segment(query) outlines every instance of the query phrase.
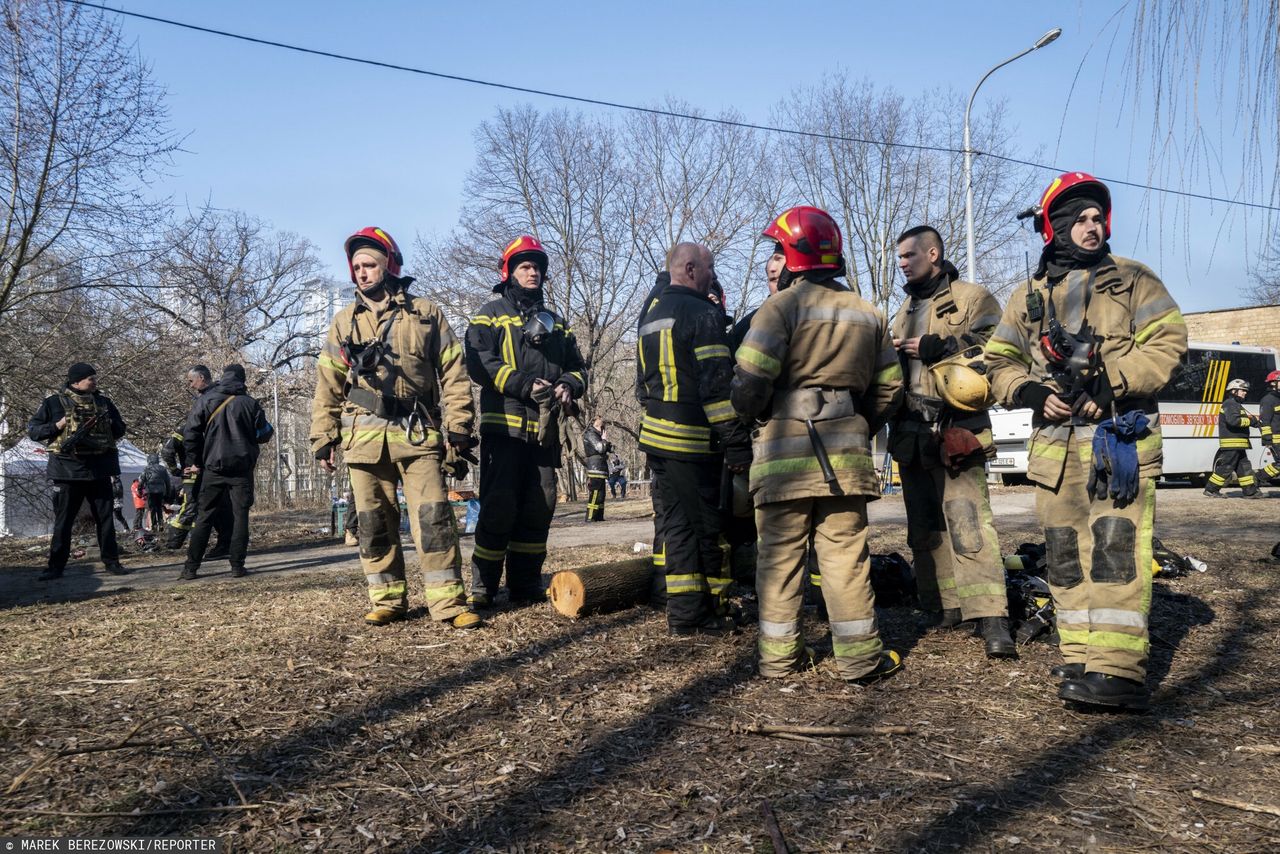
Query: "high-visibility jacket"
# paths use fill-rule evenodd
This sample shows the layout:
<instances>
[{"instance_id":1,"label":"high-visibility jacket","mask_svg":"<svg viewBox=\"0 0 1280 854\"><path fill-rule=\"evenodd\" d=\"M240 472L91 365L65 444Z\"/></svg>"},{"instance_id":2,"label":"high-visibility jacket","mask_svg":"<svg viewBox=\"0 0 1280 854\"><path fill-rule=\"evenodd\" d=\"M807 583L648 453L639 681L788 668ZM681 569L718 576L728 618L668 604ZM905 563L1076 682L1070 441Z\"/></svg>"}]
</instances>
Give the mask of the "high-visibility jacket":
<instances>
[{"instance_id":1,"label":"high-visibility jacket","mask_svg":"<svg viewBox=\"0 0 1280 854\"><path fill-rule=\"evenodd\" d=\"M1000 319L1000 305L985 288L972 283L950 279L944 276L943 281L931 295L922 298L910 297L902 304L891 323L893 337L907 339L929 334L940 336L947 345L947 355L953 355L971 347L986 345ZM930 422L937 420L923 416L920 410L943 406L932 375L922 360L907 357L903 353L899 359L903 363L906 397L894 420L895 425L904 418ZM986 410L974 414L948 410L948 426L963 427L977 433L991 428L990 417ZM928 401L922 408L917 401Z\"/></svg>"},{"instance_id":2,"label":"high-visibility jacket","mask_svg":"<svg viewBox=\"0 0 1280 854\"><path fill-rule=\"evenodd\" d=\"M749 482L756 505L793 499L853 495L878 496L880 491L869 442L902 402L903 375L885 318L874 306L832 278L814 282L801 274L784 290L766 300L754 316L737 354L731 401L742 419L769 419L754 437ZM805 418L810 418L838 482L838 492L825 481Z\"/></svg>"},{"instance_id":3,"label":"high-visibility jacket","mask_svg":"<svg viewBox=\"0 0 1280 854\"><path fill-rule=\"evenodd\" d=\"M1229 393L1220 408L1218 429L1219 447L1227 449L1251 449L1249 431L1254 419L1235 396Z\"/></svg>"},{"instance_id":4,"label":"high-visibility jacket","mask_svg":"<svg viewBox=\"0 0 1280 854\"><path fill-rule=\"evenodd\" d=\"M1151 423L1150 433L1137 441L1140 474L1147 477L1159 475L1163 456L1155 394L1166 385L1187 347L1187 329L1179 308L1158 277L1148 268L1135 260L1109 255L1090 268L1071 271L1053 282L1052 297L1059 320L1066 329L1075 332L1086 320L1100 338L1100 356L1119 413L1142 408ZM1063 391L1051 376L1039 339L1048 324L1047 309L1050 296L1047 278L1033 278L1014 290L984 353L995 398L1012 409L1022 405L1019 392L1025 384L1035 382ZM1028 479L1053 488L1061 480L1073 422L1045 423L1041 412L1035 412L1029 452Z\"/></svg>"},{"instance_id":5,"label":"high-visibility jacket","mask_svg":"<svg viewBox=\"0 0 1280 854\"><path fill-rule=\"evenodd\" d=\"M1273 445L1275 435L1280 434L1280 392L1269 390L1263 396L1259 405L1259 415L1262 445L1265 447Z\"/></svg>"},{"instance_id":6,"label":"high-visibility jacket","mask_svg":"<svg viewBox=\"0 0 1280 854\"><path fill-rule=\"evenodd\" d=\"M404 460L443 449L443 432L471 434L475 415L470 386L463 364L462 346L436 303L407 293L411 278L402 278L400 290L392 296L388 306L379 313L360 296L335 316L319 357L310 436L313 452L339 441L347 463L376 463L385 445L392 460ZM410 444L405 431L415 410L424 422L425 440L419 445ZM378 358L369 357L370 348Z\"/></svg>"},{"instance_id":7,"label":"high-visibility jacket","mask_svg":"<svg viewBox=\"0 0 1280 854\"><path fill-rule=\"evenodd\" d=\"M539 405L531 396L533 385L538 378L554 384L565 383L575 400L586 392L587 372L572 330L559 316L539 304L523 309L509 296L510 288L519 287L512 282L499 296L485 304L471 320L465 339L467 372L480 387L480 435L503 435L549 445L557 444L555 437L539 437ZM523 335L524 325L537 311L547 311L554 319L554 330L537 347Z\"/></svg>"},{"instance_id":8,"label":"high-visibility jacket","mask_svg":"<svg viewBox=\"0 0 1280 854\"><path fill-rule=\"evenodd\" d=\"M638 394L643 410L638 446L648 454L674 459L705 460L730 448L745 448L750 438L745 426L736 419L728 398L733 369L723 312L694 289L677 285L666 285L643 317L637 344Z\"/></svg>"}]
</instances>

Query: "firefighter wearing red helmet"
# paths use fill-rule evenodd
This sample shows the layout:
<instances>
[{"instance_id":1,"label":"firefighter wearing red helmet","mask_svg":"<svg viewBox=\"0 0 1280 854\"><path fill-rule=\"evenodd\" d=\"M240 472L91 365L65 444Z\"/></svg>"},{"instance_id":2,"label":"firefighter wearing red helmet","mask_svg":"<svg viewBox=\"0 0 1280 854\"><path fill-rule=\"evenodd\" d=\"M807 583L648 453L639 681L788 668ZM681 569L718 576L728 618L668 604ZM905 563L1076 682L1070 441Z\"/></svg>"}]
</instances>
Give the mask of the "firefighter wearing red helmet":
<instances>
[{"instance_id":1,"label":"firefighter wearing red helmet","mask_svg":"<svg viewBox=\"0 0 1280 854\"><path fill-rule=\"evenodd\" d=\"M1280 468L1277 464L1275 439L1280 432L1280 369L1269 373L1265 379L1267 389L1259 403L1259 416L1262 446L1270 449L1272 459L1258 474L1273 486L1280 477Z\"/></svg>"},{"instance_id":2,"label":"firefighter wearing red helmet","mask_svg":"<svg viewBox=\"0 0 1280 854\"><path fill-rule=\"evenodd\" d=\"M1263 426L1261 420L1246 410L1244 404L1250 391L1250 384L1245 380L1237 378L1227 382L1224 399L1220 407L1218 428L1219 446L1213 461L1213 470L1208 479L1204 494L1211 497L1223 497L1221 491L1228 477L1234 474L1242 490L1242 497L1253 499L1262 497L1248 453L1251 448L1250 429Z\"/></svg>"},{"instance_id":3,"label":"firefighter wearing red helmet","mask_svg":"<svg viewBox=\"0 0 1280 854\"><path fill-rule=\"evenodd\" d=\"M402 487L425 585L425 599L431 618L459 628L475 628L484 622L466 606L455 520L447 495L445 476L465 477L466 465L462 458L473 445L474 409L461 346L437 304L408 290L414 279L402 276L403 258L394 240L380 228L370 227L353 234L344 244L354 289L354 301L335 315L319 358L310 437L315 457L332 472L340 453L347 464L358 522L361 561L373 607L365 617L368 623L382 625L405 618L408 592L400 536L400 512L396 486Z\"/></svg>"},{"instance_id":4,"label":"firefighter wearing red helmet","mask_svg":"<svg viewBox=\"0 0 1280 854\"><path fill-rule=\"evenodd\" d=\"M985 465L995 454L990 417L984 405L971 412L950 405L933 366L963 357L965 351L985 345L1000 319L1000 305L983 286L959 280L959 272L946 258L943 240L936 229L924 224L907 230L897 240L897 254L907 296L890 324L903 368L907 394L903 406L891 421L888 447L898 468L907 515L908 535L922 608L933 613L939 625L947 629L971 620L984 642L988 658L1014 658L1017 654L1010 630L1004 568L991 512Z\"/></svg>"},{"instance_id":5,"label":"firefighter wearing red helmet","mask_svg":"<svg viewBox=\"0 0 1280 854\"><path fill-rule=\"evenodd\" d=\"M1062 680L1058 695L1068 701L1113 708L1145 708L1150 700L1145 680L1149 648L1147 624L1151 592L1150 566L1157 477L1161 472L1162 442L1155 395L1169 380L1187 347L1187 328L1178 307L1158 277L1140 262L1112 255L1108 244L1111 228L1111 194L1099 180L1081 171L1061 175L1048 186L1035 210L1035 225L1046 243L1035 275L1014 291L984 352L996 400L1010 408L1029 407L1033 414L1033 434L1029 445L1028 476L1037 486L1037 507L1048 546L1048 580L1054 597L1063 663L1051 671Z\"/></svg>"},{"instance_id":6,"label":"firefighter wearing red helmet","mask_svg":"<svg viewBox=\"0 0 1280 854\"><path fill-rule=\"evenodd\" d=\"M544 599L541 577L549 529L557 500L556 471L561 466L561 429L587 389L587 372L573 333L563 318L547 308L544 293L549 257L537 238L523 235L510 242L503 252L494 297L473 316L465 337L466 367L473 381L480 386L480 509L472 561L472 604L483 608L494 604L505 565L507 590L513 604L531 603Z\"/></svg>"},{"instance_id":7,"label":"firefighter wearing red helmet","mask_svg":"<svg viewBox=\"0 0 1280 854\"><path fill-rule=\"evenodd\" d=\"M797 207L782 213L763 233L782 246L783 263L777 291L756 313L737 353L731 402L741 420L766 422L754 435L749 481L758 526L757 589L759 600L758 668L761 676L783 678L807 664L801 618L805 562L811 541L816 554L829 621L836 669L845 680L862 683L889 676L901 669L901 656L883 646L877 627L867 545L867 503L881 493L870 450L872 438L900 405L903 389L902 372L884 315L839 280L845 273L840 230L829 214L815 207Z\"/></svg>"}]
</instances>

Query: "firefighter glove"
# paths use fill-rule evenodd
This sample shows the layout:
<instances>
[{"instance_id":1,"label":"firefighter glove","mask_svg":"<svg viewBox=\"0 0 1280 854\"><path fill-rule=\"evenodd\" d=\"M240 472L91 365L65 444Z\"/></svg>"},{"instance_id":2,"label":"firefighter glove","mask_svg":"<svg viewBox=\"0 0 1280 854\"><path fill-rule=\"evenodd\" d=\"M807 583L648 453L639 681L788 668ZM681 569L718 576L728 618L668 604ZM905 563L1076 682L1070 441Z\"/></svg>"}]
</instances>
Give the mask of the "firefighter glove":
<instances>
[{"instance_id":1,"label":"firefighter glove","mask_svg":"<svg viewBox=\"0 0 1280 854\"><path fill-rule=\"evenodd\" d=\"M953 338L940 336L932 333L926 333L920 337L917 350L920 361L926 365L930 365L952 354L955 350L955 343Z\"/></svg>"},{"instance_id":2,"label":"firefighter glove","mask_svg":"<svg viewBox=\"0 0 1280 854\"><path fill-rule=\"evenodd\" d=\"M752 450L749 443L736 443L729 446L725 449L725 464L732 466L746 466L750 464L752 460Z\"/></svg>"},{"instance_id":3,"label":"firefighter glove","mask_svg":"<svg viewBox=\"0 0 1280 854\"><path fill-rule=\"evenodd\" d=\"M1022 406L1030 408L1035 413L1043 413L1045 403L1050 396L1057 393L1052 387L1034 382L1029 382L1022 385L1015 394L1018 403Z\"/></svg>"},{"instance_id":4,"label":"firefighter glove","mask_svg":"<svg viewBox=\"0 0 1280 854\"><path fill-rule=\"evenodd\" d=\"M1112 499L1122 507L1138 497L1139 469L1137 440L1148 433L1149 420L1143 412L1135 410L1116 418L1103 420L1095 430L1092 449L1093 466L1088 483L1088 492L1096 500Z\"/></svg>"},{"instance_id":5,"label":"firefighter glove","mask_svg":"<svg viewBox=\"0 0 1280 854\"><path fill-rule=\"evenodd\" d=\"M460 456L457 450L451 446L446 452L445 457L441 465L443 472L448 476L457 480L462 480L466 478L469 472L468 462Z\"/></svg>"},{"instance_id":6,"label":"firefighter glove","mask_svg":"<svg viewBox=\"0 0 1280 854\"><path fill-rule=\"evenodd\" d=\"M447 436L449 445L459 451L465 451L474 447L478 444L478 440L472 435L468 433L464 433L448 431Z\"/></svg>"},{"instance_id":7,"label":"firefighter glove","mask_svg":"<svg viewBox=\"0 0 1280 854\"><path fill-rule=\"evenodd\" d=\"M326 460L330 458L332 452L337 446L340 443L336 440L323 446L315 451L314 458L317 460Z\"/></svg>"}]
</instances>

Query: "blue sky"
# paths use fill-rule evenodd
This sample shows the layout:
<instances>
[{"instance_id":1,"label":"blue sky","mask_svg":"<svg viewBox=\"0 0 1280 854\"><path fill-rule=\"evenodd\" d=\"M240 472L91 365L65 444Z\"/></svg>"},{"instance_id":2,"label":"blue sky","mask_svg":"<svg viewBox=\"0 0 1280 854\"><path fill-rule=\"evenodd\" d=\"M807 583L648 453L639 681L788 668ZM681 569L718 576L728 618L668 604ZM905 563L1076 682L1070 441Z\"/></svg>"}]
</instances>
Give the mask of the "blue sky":
<instances>
[{"instance_id":1,"label":"blue sky","mask_svg":"<svg viewBox=\"0 0 1280 854\"><path fill-rule=\"evenodd\" d=\"M1105 58L1111 32L1098 36L1121 0L1072 3L914 3L906 14L893 4L850 2L781 7L777 3L401 2L117 0L116 7L260 37L457 74L625 102L652 103L671 94L712 113L731 106L753 121L767 121L770 107L795 87L839 68L910 95L943 86L967 92L986 70L1058 25L1066 32L1057 42L1000 71L984 85L978 101L1005 98L1016 130L1014 149L1059 165L1143 181L1148 164L1149 126L1119 101L1119 63ZM499 106L561 107L560 102L260 47L135 19L120 18L122 29L168 92L172 125L188 137L160 189L185 205L241 209L314 241L337 279L347 278L341 240L362 225L381 224L407 249L416 234L446 234L456 222L464 177L474 158L473 130ZM1158 271L1186 311L1242 304L1246 258L1258 252L1259 214L1198 202L1188 206L1165 199L1166 209L1143 229L1136 228L1142 192L1116 187L1113 251L1143 260ZM823 36L825 43L791 46L791 35ZM1206 106L1210 123L1230 104Z\"/></svg>"}]
</instances>

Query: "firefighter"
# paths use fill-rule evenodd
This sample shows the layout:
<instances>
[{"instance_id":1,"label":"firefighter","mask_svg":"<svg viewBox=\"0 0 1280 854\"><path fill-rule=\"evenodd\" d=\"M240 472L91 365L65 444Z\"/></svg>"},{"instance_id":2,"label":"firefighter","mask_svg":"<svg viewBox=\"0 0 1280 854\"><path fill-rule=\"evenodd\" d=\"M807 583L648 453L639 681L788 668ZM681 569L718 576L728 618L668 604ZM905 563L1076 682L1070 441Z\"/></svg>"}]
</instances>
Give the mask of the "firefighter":
<instances>
[{"instance_id":1,"label":"firefighter","mask_svg":"<svg viewBox=\"0 0 1280 854\"><path fill-rule=\"evenodd\" d=\"M806 661L801 622L804 577L811 540L820 568L837 672L846 681L865 683L891 675L901 669L901 655L883 647L877 627L867 544L867 503L880 493L869 442L901 403L902 373L884 315L838 280L845 274L841 234L833 218L818 208L803 206L784 211L763 233L782 244L784 259L777 295L767 300L757 312L737 354L731 404L743 420L768 419L755 435L749 481L759 534L756 589L759 600L758 670L763 677L786 677Z\"/></svg>"},{"instance_id":2,"label":"firefighter","mask_svg":"<svg viewBox=\"0 0 1280 854\"><path fill-rule=\"evenodd\" d=\"M607 439L607 431L603 419L597 416L583 435L589 490L586 517L587 522L603 521L604 517L605 489L609 474L608 456L614 447Z\"/></svg>"},{"instance_id":3,"label":"firefighter","mask_svg":"<svg viewBox=\"0 0 1280 854\"><path fill-rule=\"evenodd\" d=\"M47 476L52 483L55 518L47 567L39 580L61 579L70 554L72 529L82 504L87 502L96 527L100 555L107 573L121 575L129 573L120 563L113 518L111 477L120 475L117 441L125 435L126 426L113 402L97 391L96 370L86 362L70 365L63 388L43 401L27 426L29 438L47 445Z\"/></svg>"},{"instance_id":4,"label":"firefighter","mask_svg":"<svg viewBox=\"0 0 1280 854\"><path fill-rule=\"evenodd\" d=\"M1270 448L1271 460L1260 473L1260 476L1273 485L1280 480L1280 468L1277 464L1276 446L1274 441L1277 433L1280 433L1280 369L1269 373L1266 378L1267 391L1263 395L1259 404L1259 418L1262 444L1264 448Z\"/></svg>"},{"instance_id":5,"label":"firefighter","mask_svg":"<svg viewBox=\"0 0 1280 854\"><path fill-rule=\"evenodd\" d=\"M960 280L957 269L944 257L944 243L936 230L924 224L905 231L897 241L897 254L907 296L890 325L904 375L905 402L891 422L888 447L898 467L907 514L908 534L922 604L944 628L974 620L989 658L1017 657L1008 621L1005 573L992 517L984 464L995 452L987 406L989 387L976 373L977 399L949 402L950 387L941 387L937 374L968 349L985 345L1000 318L999 304L984 287Z\"/></svg>"},{"instance_id":6,"label":"firefighter","mask_svg":"<svg viewBox=\"0 0 1280 854\"><path fill-rule=\"evenodd\" d=\"M1249 383L1242 379L1233 379L1227 384L1225 397L1220 408L1218 428L1219 446L1213 461L1213 470L1203 494L1212 497L1224 497L1221 492L1228 476L1234 473L1242 490L1242 497L1252 499L1263 497L1258 487L1248 453L1251 446L1249 435L1250 427L1260 427L1262 422L1246 410L1243 405L1250 389Z\"/></svg>"},{"instance_id":7,"label":"firefighter","mask_svg":"<svg viewBox=\"0 0 1280 854\"><path fill-rule=\"evenodd\" d=\"M732 363L722 310L708 299L715 273L713 255L705 246L680 242L669 253L669 281L643 315L638 342L638 383L643 412L639 440L653 475L656 538L663 543L665 598L669 633L676 636L730 633L737 628L724 615L728 585L726 545L722 536L721 471L726 464L732 471L744 470L750 458L749 434L735 417L729 402Z\"/></svg>"},{"instance_id":8,"label":"firefighter","mask_svg":"<svg viewBox=\"0 0 1280 854\"><path fill-rule=\"evenodd\" d=\"M521 236L512 241L503 252L493 298L472 319L466 334L466 368L480 388L480 511L473 550L471 603L486 608L494 603L505 564L508 593L512 604L527 604L545 599L541 579L549 529L557 498L556 470L561 466L561 414L574 411L586 389L587 373L573 333L564 320L545 306L544 293L549 257L536 237Z\"/></svg>"},{"instance_id":9,"label":"firefighter","mask_svg":"<svg viewBox=\"0 0 1280 854\"><path fill-rule=\"evenodd\" d=\"M310 436L314 453L328 471L333 472L340 449L347 463L359 521L360 556L372 605L364 620L380 626L405 618L407 608L405 564L399 533L400 517L397 484L402 488L425 585L425 598L431 618L464 630L479 627L484 621L466 606L455 517L447 495L444 476L465 477L465 456L473 444L474 410L461 347L438 305L409 291L413 278L401 275L404 260L393 238L380 228L370 227L356 232L344 243L351 277L356 286L354 302L335 315L320 356Z\"/></svg>"},{"instance_id":10,"label":"firefighter","mask_svg":"<svg viewBox=\"0 0 1280 854\"><path fill-rule=\"evenodd\" d=\"M1108 707L1146 708L1150 696L1144 683L1149 649L1148 622L1156 480L1162 464L1162 441L1155 395L1169 380L1187 346L1187 328L1178 307L1157 276L1143 264L1110 254L1111 199L1108 189L1094 177L1081 172L1062 174L1049 185L1035 210L1034 224L1046 243L1035 275L1014 291L984 352L995 397L1006 406L1031 408L1034 429L1029 446L1028 478L1037 485L1037 510L1046 535L1050 584L1056 609L1063 663L1053 668L1062 699ZM1111 486L1099 489L1101 475L1108 475ZM1110 462L1110 473L1094 466Z\"/></svg>"},{"instance_id":11,"label":"firefighter","mask_svg":"<svg viewBox=\"0 0 1280 854\"><path fill-rule=\"evenodd\" d=\"M188 468L183 441L185 418L161 446L161 458L172 475L181 477L181 500L178 513L169 520L165 547L169 549L181 549L194 525L198 508L199 486L203 476L203 469L189 475L182 473ZM203 557L205 561L228 558L231 532L231 517L229 504L223 504L213 523L217 536L217 544ZM195 397L193 407L198 406L201 398L212 389L213 383L210 369L201 363L191 367L186 374L187 385Z\"/></svg>"}]
</instances>

